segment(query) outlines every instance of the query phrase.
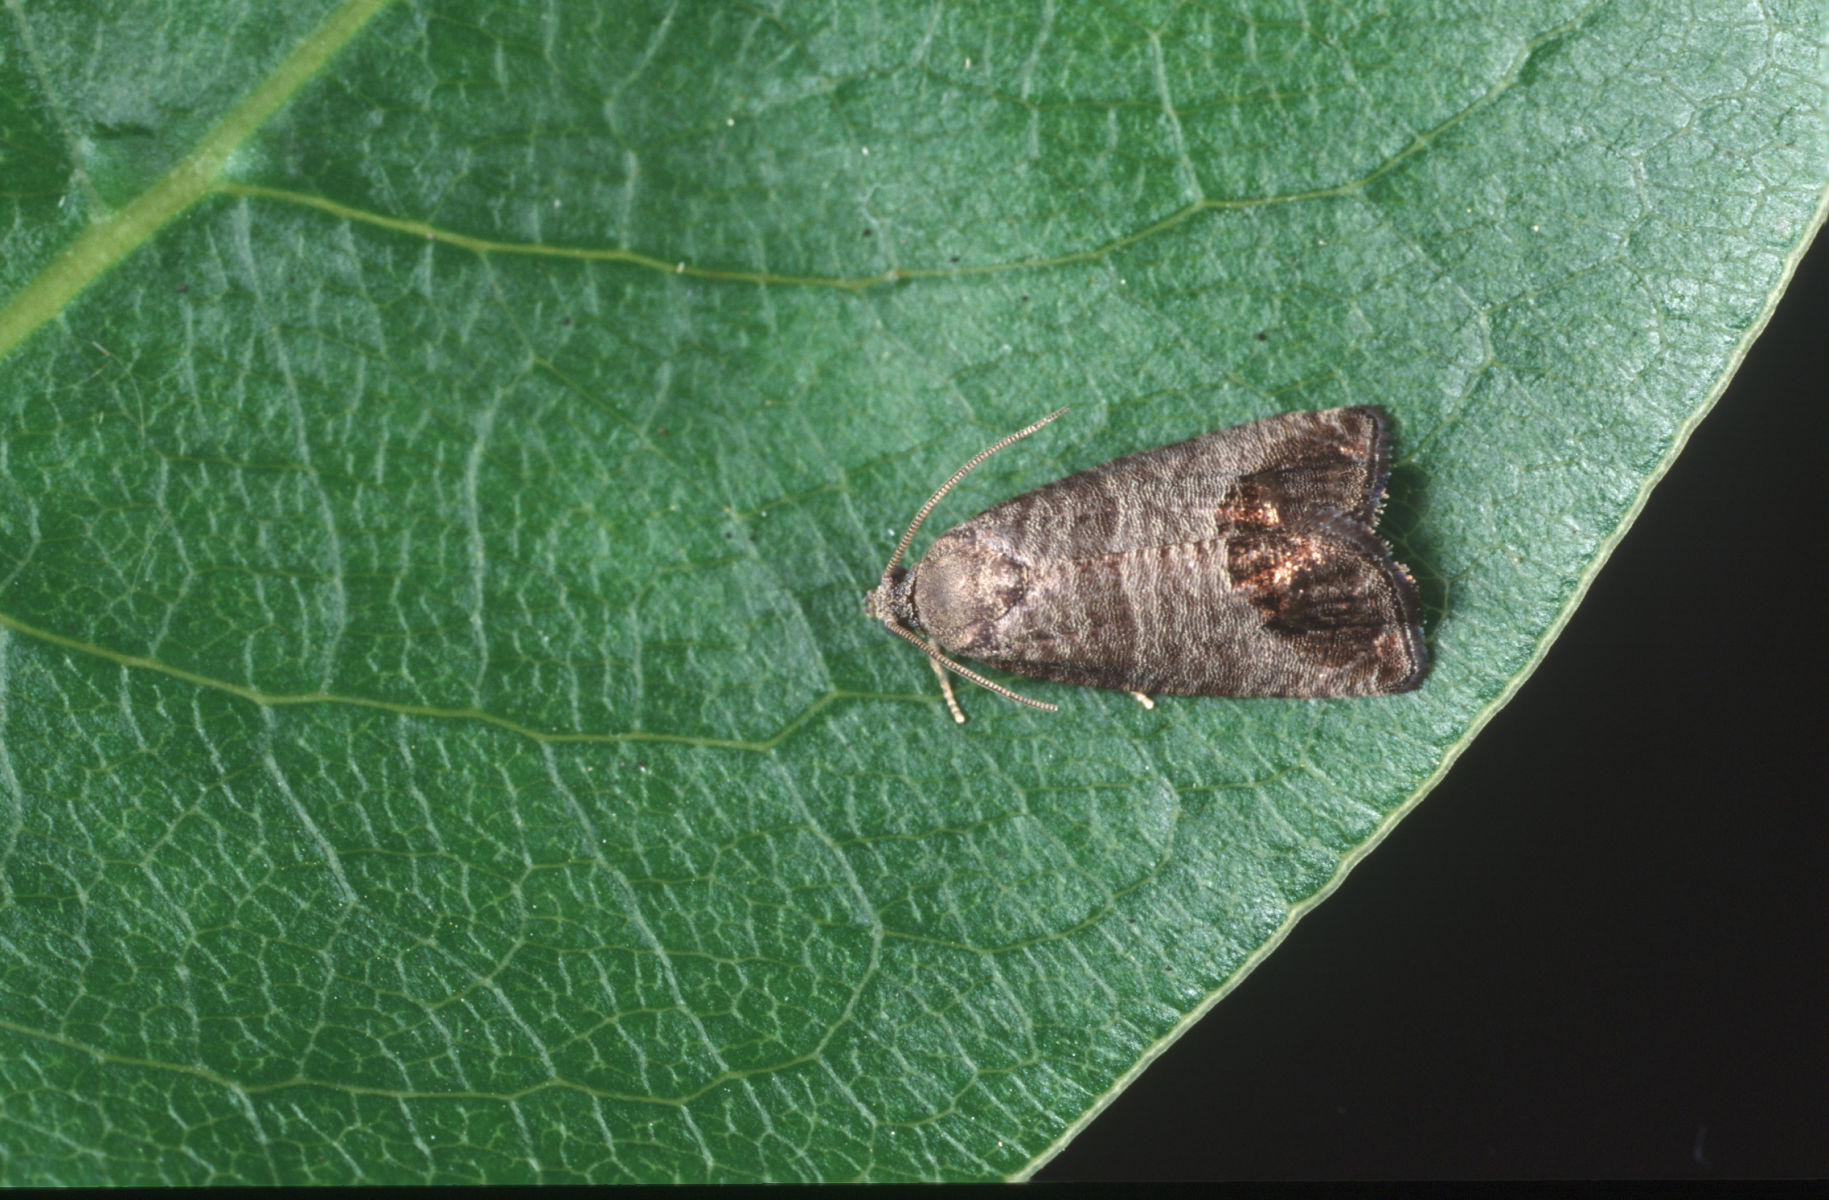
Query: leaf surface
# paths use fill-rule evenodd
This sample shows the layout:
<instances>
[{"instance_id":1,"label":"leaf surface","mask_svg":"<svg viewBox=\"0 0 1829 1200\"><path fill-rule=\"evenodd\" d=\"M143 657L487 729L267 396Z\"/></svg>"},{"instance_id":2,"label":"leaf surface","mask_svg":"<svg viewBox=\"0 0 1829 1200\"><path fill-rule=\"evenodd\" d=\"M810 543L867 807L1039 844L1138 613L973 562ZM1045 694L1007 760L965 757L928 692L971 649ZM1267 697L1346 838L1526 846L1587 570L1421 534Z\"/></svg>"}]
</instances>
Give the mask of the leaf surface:
<instances>
[{"instance_id":1,"label":"leaf surface","mask_svg":"<svg viewBox=\"0 0 1829 1200\"><path fill-rule=\"evenodd\" d=\"M9 6L0 35L0 168L13 217L0 237L0 1029L0 1169L7 1183L989 1178L1026 1175L1262 957L1426 791L1526 676L1764 321L1824 210L1824 16L1820 4L1438 4L1428 15L1367 5L823 7L295 4L258 12L207 1L78 13ZM972 724L955 729L919 656L863 618L860 602L920 499L978 448L1065 401L1068 417L982 466L935 516L941 524L1079 467L1275 411L1379 402L1394 415L1398 458L1382 528L1422 589L1436 668L1418 694L1370 702L1161 700L1027 684L1056 716L965 691Z\"/></svg>"}]
</instances>

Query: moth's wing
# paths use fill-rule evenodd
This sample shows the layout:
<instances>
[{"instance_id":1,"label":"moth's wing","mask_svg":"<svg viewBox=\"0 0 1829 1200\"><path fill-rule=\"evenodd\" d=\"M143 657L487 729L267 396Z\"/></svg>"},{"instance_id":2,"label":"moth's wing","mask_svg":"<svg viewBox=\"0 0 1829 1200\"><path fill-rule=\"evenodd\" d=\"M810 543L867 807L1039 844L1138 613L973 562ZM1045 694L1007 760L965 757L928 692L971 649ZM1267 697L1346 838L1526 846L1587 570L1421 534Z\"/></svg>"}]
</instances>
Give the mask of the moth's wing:
<instances>
[{"instance_id":1,"label":"moth's wing","mask_svg":"<svg viewBox=\"0 0 1829 1200\"><path fill-rule=\"evenodd\" d=\"M1208 539L1232 525L1280 525L1332 511L1370 530L1376 519L1388 470L1388 421L1380 408L1365 406L1275 416L1107 462L996 505L956 528L993 533L1030 560L1052 560Z\"/></svg>"},{"instance_id":2,"label":"moth's wing","mask_svg":"<svg viewBox=\"0 0 1829 1200\"><path fill-rule=\"evenodd\" d=\"M1350 696L1410 690L1427 670L1414 585L1372 531L1387 471L1387 424L1380 409L1361 407L1278 416L1108 462L999 504L936 538L914 573L917 615L944 649L1021 674L1090 686L1165 693L1249 696Z\"/></svg>"},{"instance_id":3,"label":"moth's wing","mask_svg":"<svg viewBox=\"0 0 1829 1200\"><path fill-rule=\"evenodd\" d=\"M1375 525L1389 473L1389 421L1381 407L1358 406L1313 412L1298 412L1268 418L1242 428L1251 429L1262 463L1241 475L1251 481L1260 496L1268 490L1284 497L1283 516L1294 520L1296 507L1311 514L1333 511L1368 529Z\"/></svg>"},{"instance_id":4,"label":"moth's wing","mask_svg":"<svg viewBox=\"0 0 1829 1200\"><path fill-rule=\"evenodd\" d=\"M1334 697L1402 692L1418 686L1427 668L1415 585L1380 540L1357 521L1325 511L1282 525L1240 526L1207 540L1029 563L1025 591L1000 619L980 625L949 649L1015 673L1081 685L1156 693L1241 696Z\"/></svg>"}]
</instances>

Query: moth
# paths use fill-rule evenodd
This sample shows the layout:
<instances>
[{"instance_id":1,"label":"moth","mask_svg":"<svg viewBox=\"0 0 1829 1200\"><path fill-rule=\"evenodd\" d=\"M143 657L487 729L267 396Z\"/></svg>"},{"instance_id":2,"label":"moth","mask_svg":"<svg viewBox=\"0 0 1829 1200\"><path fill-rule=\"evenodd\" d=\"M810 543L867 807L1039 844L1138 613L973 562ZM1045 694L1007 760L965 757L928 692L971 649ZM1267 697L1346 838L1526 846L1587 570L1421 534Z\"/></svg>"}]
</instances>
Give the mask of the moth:
<instances>
[{"instance_id":1,"label":"moth","mask_svg":"<svg viewBox=\"0 0 1829 1200\"><path fill-rule=\"evenodd\" d=\"M958 470L917 511L865 605L867 614L929 656L955 722L965 721L946 674L949 670L1013 701L1052 712L1058 706L1025 697L948 657L970 658L1011 673L1084 686L1129 691L1149 707L1151 694L1251 697L1347 697L1400 693L1418 688L1428 668L1415 582L1374 531L1383 501L1389 461L1389 421L1381 408L1361 406L1278 415L1112 460L1002 502L941 534L911 569L900 565L917 529L942 498L983 460L1059 417L1064 408L987 447Z\"/></svg>"}]
</instances>

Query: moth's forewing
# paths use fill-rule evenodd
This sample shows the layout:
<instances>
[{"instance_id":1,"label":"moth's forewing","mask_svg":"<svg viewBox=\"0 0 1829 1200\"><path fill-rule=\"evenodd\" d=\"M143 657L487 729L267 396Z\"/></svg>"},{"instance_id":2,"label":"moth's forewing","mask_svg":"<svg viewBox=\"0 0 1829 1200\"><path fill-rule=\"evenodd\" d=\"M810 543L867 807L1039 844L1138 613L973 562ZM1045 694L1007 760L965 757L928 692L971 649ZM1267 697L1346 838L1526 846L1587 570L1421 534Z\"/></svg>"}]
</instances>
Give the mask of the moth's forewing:
<instances>
[{"instance_id":1,"label":"moth's forewing","mask_svg":"<svg viewBox=\"0 0 1829 1200\"><path fill-rule=\"evenodd\" d=\"M1356 408L1279 416L1114 460L999 504L937 538L914 573L914 602L927 629L946 650L1018 673L1075 684L1147 692L1247 696L1348 696L1409 690L1426 670L1414 586L1372 531L1386 472L1385 421L1378 409Z\"/></svg>"},{"instance_id":2,"label":"moth's forewing","mask_svg":"<svg viewBox=\"0 0 1829 1200\"><path fill-rule=\"evenodd\" d=\"M1370 528L1383 493L1387 464L1385 417L1377 408L1358 407L1275 416L1109 461L1007 500L954 528L995 531L1032 561L1070 558L1208 538L1227 525L1288 523L1305 514L1332 510Z\"/></svg>"}]
</instances>

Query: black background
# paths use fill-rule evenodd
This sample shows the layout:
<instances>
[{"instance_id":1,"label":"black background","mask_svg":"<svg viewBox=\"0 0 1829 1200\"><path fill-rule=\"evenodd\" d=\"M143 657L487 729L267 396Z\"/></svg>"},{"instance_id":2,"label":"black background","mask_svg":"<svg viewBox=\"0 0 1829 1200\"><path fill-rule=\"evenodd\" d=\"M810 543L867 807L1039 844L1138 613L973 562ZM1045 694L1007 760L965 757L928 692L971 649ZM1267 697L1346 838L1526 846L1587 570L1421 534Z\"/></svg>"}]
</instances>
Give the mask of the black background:
<instances>
[{"instance_id":1,"label":"black background","mask_svg":"<svg viewBox=\"0 0 1829 1200\"><path fill-rule=\"evenodd\" d=\"M1037 1177L1041 1179L1716 1178L1829 1176L1829 870L1829 774L1824 768L1829 600L1821 563L1829 551L1829 411L1824 346L1829 339L1829 237L1819 240L1726 394L1697 430L1535 674L1471 745L1444 781L1253 974L1179 1041Z\"/></svg>"}]
</instances>

